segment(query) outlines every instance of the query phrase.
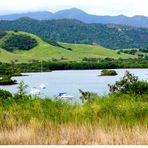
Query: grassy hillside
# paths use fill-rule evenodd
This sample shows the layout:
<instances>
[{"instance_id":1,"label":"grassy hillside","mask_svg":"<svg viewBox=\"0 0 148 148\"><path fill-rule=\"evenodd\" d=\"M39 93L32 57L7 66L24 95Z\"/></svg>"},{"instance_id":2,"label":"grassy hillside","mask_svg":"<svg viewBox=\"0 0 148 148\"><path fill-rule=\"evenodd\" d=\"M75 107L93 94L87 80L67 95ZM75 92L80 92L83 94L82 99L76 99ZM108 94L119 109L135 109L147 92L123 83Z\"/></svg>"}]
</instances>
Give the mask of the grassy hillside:
<instances>
[{"instance_id":1,"label":"grassy hillside","mask_svg":"<svg viewBox=\"0 0 148 148\"><path fill-rule=\"evenodd\" d=\"M44 41L40 38L35 35L23 32L15 32L9 31L5 36L0 39L0 43L1 45L4 40L4 38L8 38L12 33L16 35L24 35L29 36L37 41L38 45L33 48L29 50L19 50L15 49L11 52L5 50L1 48L0 49L0 61L5 62L9 62L13 61L18 62L28 62L34 60L55 60L74 61L80 61L84 58L107 58L129 58L138 57L136 56L125 54L117 54L117 51L108 49L98 45L93 45L79 44L75 44L59 43L62 47L58 47L51 45ZM63 47L68 48L70 48L73 50L72 51L62 48Z\"/></svg>"}]
</instances>

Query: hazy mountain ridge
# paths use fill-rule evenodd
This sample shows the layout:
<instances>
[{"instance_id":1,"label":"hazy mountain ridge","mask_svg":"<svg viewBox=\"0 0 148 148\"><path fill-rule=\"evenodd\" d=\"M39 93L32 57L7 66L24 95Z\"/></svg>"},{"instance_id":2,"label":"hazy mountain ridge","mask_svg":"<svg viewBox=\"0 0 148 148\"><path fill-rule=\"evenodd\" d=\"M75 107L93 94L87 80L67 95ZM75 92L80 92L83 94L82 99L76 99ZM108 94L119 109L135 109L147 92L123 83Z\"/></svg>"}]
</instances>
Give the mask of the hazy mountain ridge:
<instances>
[{"instance_id":1,"label":"hazy mountain ridge","mask_svg":"<svg viewBox=\"0 0 148 148\"><path fill-rule=\"evenodd\" d=\"M4 15L0 16L0 20L15 20L19 19L23 17L29 17L33 19L42 20L50 19L48 18L53 14L50 12L46 11L42 11L40 12L30 12L26 13L16 14Z\"/></svg>"},{"instance_id":2,"label":"hazy mountain ridge","mask_svg":"<svg viewBox=\"0 0 148 148\"><path fill-rule=\"evenodd\" d=\"M142 27L148 27L148 17L144 16L137 15L132 17L128 17L123 15L113 16L100 16L88 14L85 12L81 10L76 8L71 8L73 9L69 9L61 10L57 12L53 13L48 11L34 12L18 14L14 14L8 15L0 16L0 20L14 20L18 19L22 17L28 17L39 20L57 19L76 19L86 23L94 23L111 24L120 24L133 26Z\"/></svg>"}]
</instances>

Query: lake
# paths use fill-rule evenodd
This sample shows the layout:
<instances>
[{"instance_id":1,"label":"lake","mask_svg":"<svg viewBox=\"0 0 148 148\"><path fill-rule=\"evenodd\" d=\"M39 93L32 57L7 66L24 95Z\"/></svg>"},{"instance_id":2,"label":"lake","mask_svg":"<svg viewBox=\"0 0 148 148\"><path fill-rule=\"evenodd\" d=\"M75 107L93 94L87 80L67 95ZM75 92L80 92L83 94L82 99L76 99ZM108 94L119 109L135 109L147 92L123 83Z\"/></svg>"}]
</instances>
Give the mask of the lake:
<instances>
[{"instance_id":1,"label":"lake","mask_svg":"<svg viewBox=\"0 0 148 148\"><path fill-rule=\"evenodd\" d=\"M80 94L78 89L81 89L85 91L95 92L99 95L107 95L109 92L108 84L113 84L122 77L127 69L116 69L116 70L118 74L117 76L97 76L100 75L101 70L73 70L61 71L57 71L38 73L26 73L24 74L29 76L16 77L12 78L15 79L19 82L22 80L29 86L27 90L29 94L32 87L37 87L37 89L42 82L46 85L46 89L41 90L41 97L50 96L48 97L53 97L57 96L59 92L66 92L70 95L74 96L75 98L79 98ZM144 80L148 80L148 69L128 69L129 71L139 77L139 79ZM14 86L0 86L1 89L9 90L10 92L15 93L17 92L17 85L12 85Z\"/></svg>"}]
</instances>

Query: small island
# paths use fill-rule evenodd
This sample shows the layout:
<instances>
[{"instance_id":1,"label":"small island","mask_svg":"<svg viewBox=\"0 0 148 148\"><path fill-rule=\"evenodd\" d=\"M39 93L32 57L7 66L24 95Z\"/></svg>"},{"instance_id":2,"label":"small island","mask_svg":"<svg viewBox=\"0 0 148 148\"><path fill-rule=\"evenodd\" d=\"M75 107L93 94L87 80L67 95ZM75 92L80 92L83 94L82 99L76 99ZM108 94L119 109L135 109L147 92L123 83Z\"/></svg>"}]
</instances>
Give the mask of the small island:
<instances>
[{"instance_id":1,"label":"small island","mask_svg":"<svg viewBox=\"0 0 148 148\"><path fill-rule=\"evenodd\" d=\"M0 81L0 85L12 85L17 84L17 81L16 80L12 80L11 77L7 76L2 76L4 77L1 77Z\"/></svg>"},{"instance_id":2,"label":"small island","mask_svg":"<svg viewBox=\"0 0 148 148\"><path fill-rule=\"evenodd\" d=\"M109 70L105 69L101 71L101 75L99 76L113 76L118 75L116 71L114 70Z\"/></svg>"},{"instance_id":3,"label":"small island","mask_svg":"<svg viewBox=\"0 0 148 148\"><path fill-rule=\"evenodd\" d=\"M16 80L12 80L12 77L15 76L22 76L21 71L20 73L20 69L13 67L8 67L4 66L6 67L2 66L1 65L2 69L0 73L0 85L13 85L17 84L17 81Z\"/></svg>"}]
</instances>

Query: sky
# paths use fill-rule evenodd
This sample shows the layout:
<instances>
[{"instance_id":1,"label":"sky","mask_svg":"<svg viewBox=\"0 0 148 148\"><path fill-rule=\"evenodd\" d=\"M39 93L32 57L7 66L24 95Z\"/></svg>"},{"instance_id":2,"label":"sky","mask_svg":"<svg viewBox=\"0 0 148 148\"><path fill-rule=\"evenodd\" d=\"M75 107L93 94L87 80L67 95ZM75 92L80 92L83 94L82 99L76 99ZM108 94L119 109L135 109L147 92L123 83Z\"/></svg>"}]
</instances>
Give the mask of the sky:
<instances>
[{"instance_id":1,"label":"sky","mask_svg":"<svg viewBox=\"0 0 148 148\"><path fill-rule=\"evenodd\" d=\"M130 16L139 15L143 15L148 16L148 4L147 6L148 0L0 0L0 15L2 15L14 13L33 12L36 11L47 11L54 12L65 9L74 8L78 8L90 14L101 15L113 15L111 16L118 15L123 15Z\"/></svg>"}]
</instances>

